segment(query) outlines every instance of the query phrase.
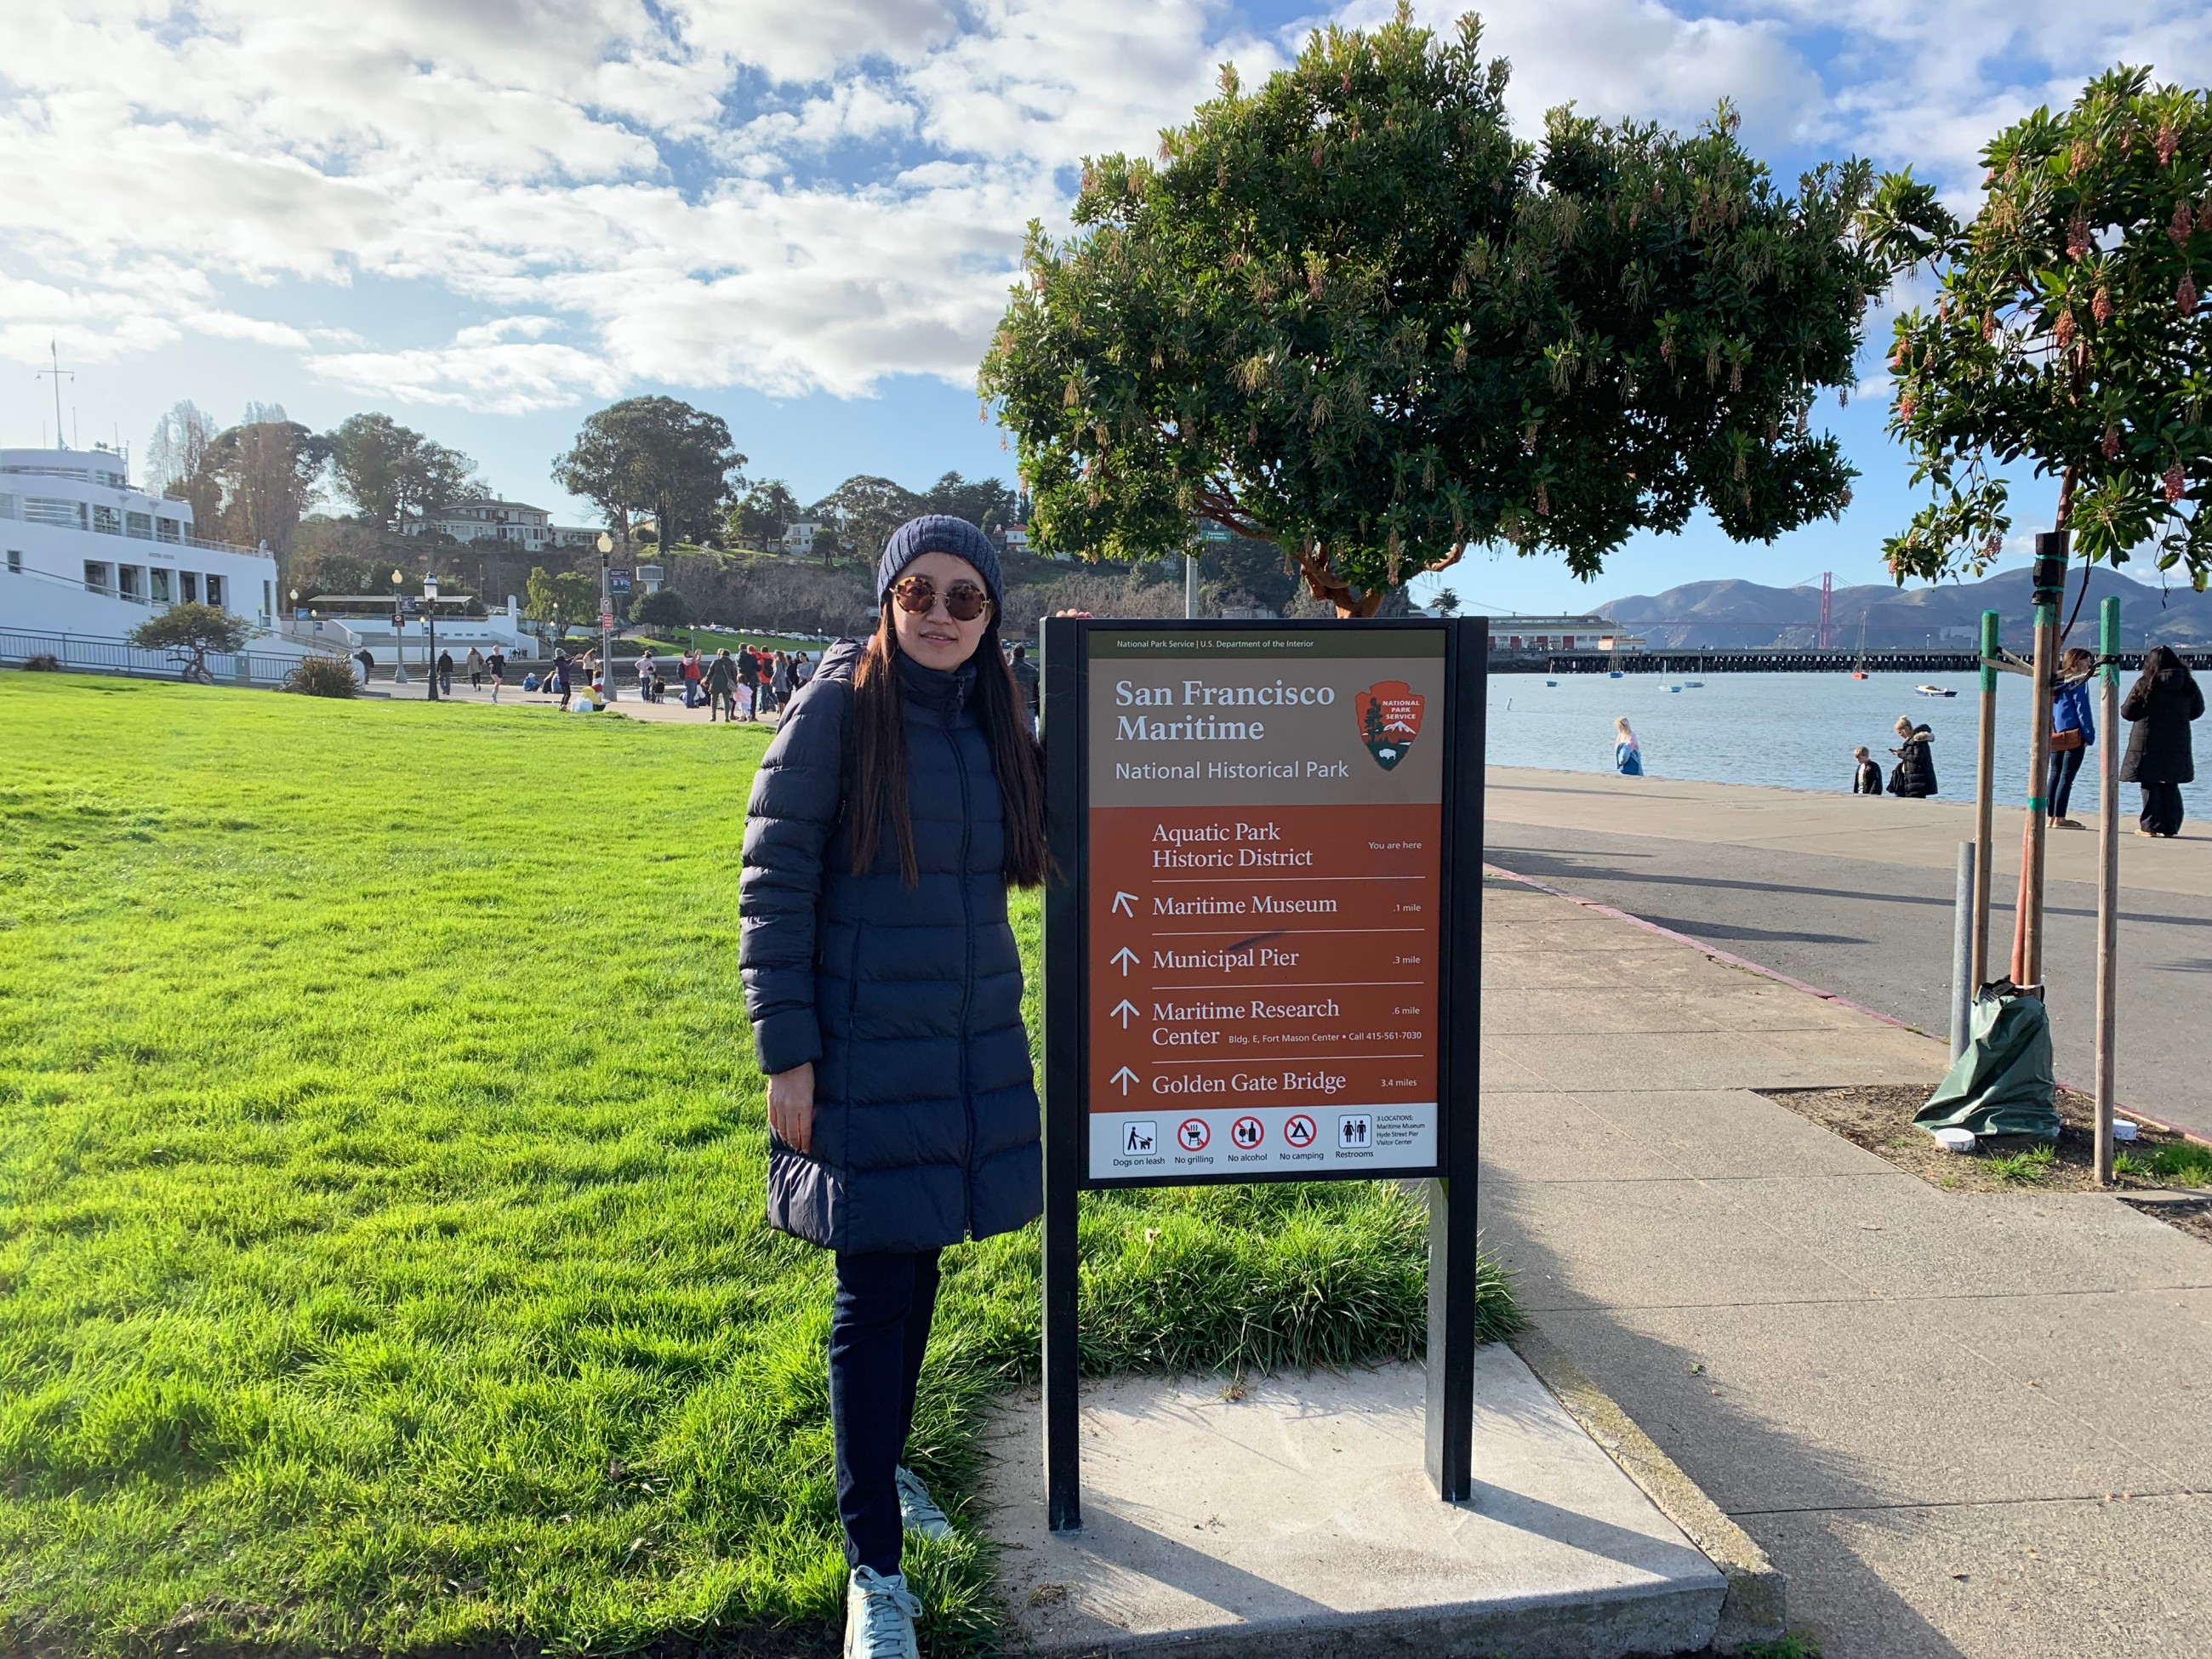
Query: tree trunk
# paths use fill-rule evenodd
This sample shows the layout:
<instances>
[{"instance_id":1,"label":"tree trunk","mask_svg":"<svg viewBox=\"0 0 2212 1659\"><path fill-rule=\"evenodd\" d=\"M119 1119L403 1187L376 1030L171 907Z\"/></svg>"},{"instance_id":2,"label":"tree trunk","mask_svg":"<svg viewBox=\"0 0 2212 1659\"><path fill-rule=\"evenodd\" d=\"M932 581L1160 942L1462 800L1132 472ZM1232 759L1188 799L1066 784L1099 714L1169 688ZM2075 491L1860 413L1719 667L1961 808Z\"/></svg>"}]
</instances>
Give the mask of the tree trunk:
<instances>
[{"instance_id":1,"label":"tree trunk","mask_svg":"<svg viewBox=\"0 0 2212 1659\"><path fill-rule=\"evenodd\" d=\"M1373 617L1382 603L1387 591L1377 587L1360 593L1337 576L1327 549L1310 541L1301 545L1295 556L1311 596L1334 605L1340 618L1358 618Z\"/></svg>"}]
</instances>

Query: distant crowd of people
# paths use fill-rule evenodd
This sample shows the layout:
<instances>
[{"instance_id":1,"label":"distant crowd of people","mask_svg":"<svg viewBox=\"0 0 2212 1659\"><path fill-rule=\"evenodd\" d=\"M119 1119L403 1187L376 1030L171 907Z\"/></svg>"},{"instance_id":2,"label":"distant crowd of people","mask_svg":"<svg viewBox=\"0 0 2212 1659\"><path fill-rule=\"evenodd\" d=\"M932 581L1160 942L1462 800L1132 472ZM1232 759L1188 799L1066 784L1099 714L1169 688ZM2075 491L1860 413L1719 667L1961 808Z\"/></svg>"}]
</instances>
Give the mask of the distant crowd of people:
<instances>
[{"instance_id":1,"label":"distant crowd of people","mask_svg":"<svg viewBox=\"0 0 2212 1659\"><path fill-rule=\"evenodd\" d=\"M2119 773L2121 781L2136 783L2142 797L2137 834L2157 838L2174 837L2181 829L2184 810L2181 786L2195 781L2191 725L2204 714L2204 694L2185 662L2172 648L2160 645L2148 651L2140 673L2121 702L2119 714L2130 726ZM2100 666L2094 653L2075 647L2063 653L2051 690L2051 734L2045 808L2052 828L2081 829L2085 825L2070 816L2071 793L2090 750L2099 741L2089 687ZM1900 716L1894 726L1900 743L1888 751L1898 759L1885 784L1881 769L1863 744L1854 750L1854 793L1924 798L1938 793L1930 727Z\"/></svg>"}]
</instances>

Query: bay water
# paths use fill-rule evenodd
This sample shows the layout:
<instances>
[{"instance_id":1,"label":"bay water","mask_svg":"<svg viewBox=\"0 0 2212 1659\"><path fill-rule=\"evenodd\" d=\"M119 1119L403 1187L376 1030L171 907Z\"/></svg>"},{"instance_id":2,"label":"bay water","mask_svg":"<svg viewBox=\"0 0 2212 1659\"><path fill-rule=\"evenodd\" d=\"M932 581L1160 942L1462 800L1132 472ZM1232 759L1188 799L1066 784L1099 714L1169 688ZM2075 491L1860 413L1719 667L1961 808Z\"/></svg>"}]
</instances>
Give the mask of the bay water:
<instances>
[{"instance_id":1,"label":"bay water","mask_svg":"<svg viewBox=\"0 0 2212 1659\"><path fill-rule=\"evenodd\" d=\"M1489 683L1488 759L1493 764L1585 772L1613 771L1613 721L1625 714L1640 739L1646 773L1656 776L1849 793L1853 777L1852 747L1865 744L1887 776L1893 765L1894 721L1900 714L1931 727L1940 799L1973 799L1978 701L1978 675L1971 672L1922 676L1875 673L1861 681L1839 673L1753 673L1696 676L1496 674ZM1996 799L2015 807L2027 804L2030 701L2026 677L2008 673L1999 678ZM2212 818L2212 720L2198 722L2199 781L2184 787L2187 817L2202 822ZM2073 789L2070 816L2087 823L2098 812L2098 773L2106 732L2100 731ZM2123 783L2120 807L2129 819L2140 810L2139 791ZM1915 693L1921 683L1952 689L1957 696L1936 699ZM2114 735L2124 748L2127 722Z\"/></svg>"}]
</instances>

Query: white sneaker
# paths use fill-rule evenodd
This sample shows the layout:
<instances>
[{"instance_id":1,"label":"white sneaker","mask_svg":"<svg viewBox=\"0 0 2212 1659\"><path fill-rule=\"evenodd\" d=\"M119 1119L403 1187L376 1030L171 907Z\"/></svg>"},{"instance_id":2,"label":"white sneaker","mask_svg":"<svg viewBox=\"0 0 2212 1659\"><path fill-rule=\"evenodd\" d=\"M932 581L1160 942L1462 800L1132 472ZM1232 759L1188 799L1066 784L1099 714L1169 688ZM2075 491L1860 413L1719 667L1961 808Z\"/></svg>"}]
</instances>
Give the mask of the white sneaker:
<instances>
[{"instance_id":1,"label":"white sneaker","mask_svg":"<svg viewBox=\"0 0 2212 1659\"><path fill-rule=\"evenodd\" d=\"M933 1499L925 1484L913 1473L902 1466L896 1469L895 1479L901 1510L903 1529L931 1540L951 1537L953 1529L945 1514Z\"/></svg>"},{"instance_id":2,"label":"white sneaker","mask_svg":"<svg viewBox=\"0 0 2212 1659\"><path fill-rule=\"evenodd\" d=\"M884 1577L865 1566L853 1570L848 1585L843 1659L920 1659L914 1620L921 1613L920 1602L908 1590L902 1573Z\"/></svg>"}]
</instances>

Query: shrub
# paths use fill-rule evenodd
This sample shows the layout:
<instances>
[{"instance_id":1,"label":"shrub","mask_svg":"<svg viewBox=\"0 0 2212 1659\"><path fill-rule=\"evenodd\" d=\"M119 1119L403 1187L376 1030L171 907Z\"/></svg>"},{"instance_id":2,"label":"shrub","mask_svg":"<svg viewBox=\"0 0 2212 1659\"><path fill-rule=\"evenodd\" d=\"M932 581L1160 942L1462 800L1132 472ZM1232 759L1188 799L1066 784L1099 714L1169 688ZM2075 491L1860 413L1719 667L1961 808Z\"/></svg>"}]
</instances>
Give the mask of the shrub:
<instances>
[{"instance_id":1,"label":"shrub","mask_svg":"<svg viewBox=\"0 0 2212 1659\"><path fill-rule=\"evenodd\" d=\"M314 654L302 658L289 672L284 682L285 690L316 696L348 698L355 696L357 687L354 664L346 658L326 654Z\"/></svg>"},{"instance_id":2,"label":"shrub","mask_svg":"<svg viewBox=\"0 0 2212 1659\"><path fill-rule=\"evenodd\" d=\"M57 672L61 671L62 665L58 658L51 653L40 653L29 655L23 665L26 670L34 672Z\"/></svg>"}]
</instances>

